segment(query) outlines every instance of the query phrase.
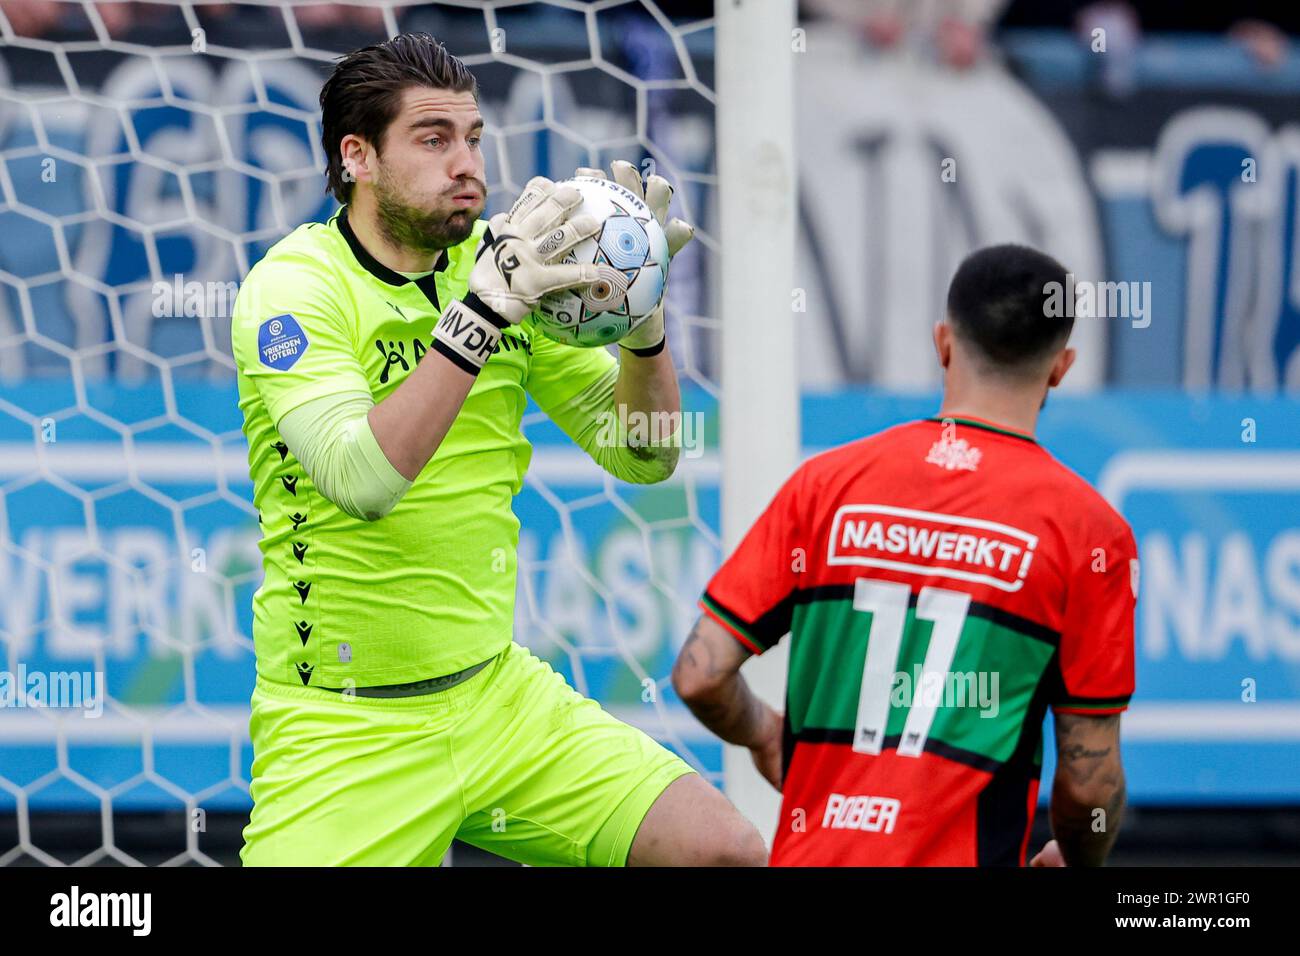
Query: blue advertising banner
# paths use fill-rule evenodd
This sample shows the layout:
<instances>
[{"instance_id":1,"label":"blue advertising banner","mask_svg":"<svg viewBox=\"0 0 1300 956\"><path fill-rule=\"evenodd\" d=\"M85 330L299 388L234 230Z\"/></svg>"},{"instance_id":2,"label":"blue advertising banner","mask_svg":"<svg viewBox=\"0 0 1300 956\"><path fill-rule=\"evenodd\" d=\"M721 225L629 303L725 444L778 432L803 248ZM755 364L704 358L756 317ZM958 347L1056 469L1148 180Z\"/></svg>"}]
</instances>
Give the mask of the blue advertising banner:
<instances>
[{"instance_id":1,"label":"blue advertising banner","mask_svg":"<svg viewBox=\"0 0 1300 956\"><path fill-rule=\"evenodd\" d=\"M30 809L240 808L248 805L247 701L252 688L251 599L260 579L258 531L233 388L194 382L128 387L48 381L0 388L0 502L7 530L0 553L0 616L5 652L0 699L0 812ZM1138 693L1124 721L1124 756L1133 803L1300 802L1300 428L1300 403L1285 398L1232 399L1134 393L1052 398L1040 423L1042 443L1097 486L1134 526L1142 564L1137 626ZM694 600L719 561L719 473L712 398L695 390L686 403L703 424L672 482L640 488L610 481L538 413L524 420L535 453L527 484L514 506L522 522L516 637L620 717L642 727L718 780L720 747L674 697L667 675L696 615ZM856 390L806 395L803 410L806 450L810 453L934 411L938 400Z\"/></svg>"}]
</instances>

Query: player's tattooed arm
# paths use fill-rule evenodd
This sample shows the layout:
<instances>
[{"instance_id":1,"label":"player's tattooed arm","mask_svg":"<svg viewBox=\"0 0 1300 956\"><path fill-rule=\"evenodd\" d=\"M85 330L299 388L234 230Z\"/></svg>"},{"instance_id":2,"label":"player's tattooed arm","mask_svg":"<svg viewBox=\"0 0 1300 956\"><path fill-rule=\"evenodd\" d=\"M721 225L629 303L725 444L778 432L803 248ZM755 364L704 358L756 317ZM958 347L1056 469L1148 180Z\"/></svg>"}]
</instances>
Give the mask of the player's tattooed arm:
<instances>
[{"instance_id":1,"label":"player's tattooed arm","mask_svg":"<svg viewBox=\"0 0 1300 956\"><path fill-rule=\"evenodd\" d=\"M739 672L750 653L711 617L701 615L679 655L672 671L673 686L686 705L704 725L725 741L757 750L779 750L781 731L781 716L753 693Z\"/></svg>"},{"instance_id":2,"label":"player's tattooed arm","mask_svg":"<svg viewBox=\"0 0 1300 956\"><path fill-rule=\"evenodd\" d=\"M1126 798L1126 788L1119 747L1119 714L1099 716L1057 713L1055 719L1057 750L1057 766L1052 794L1051 815L1053 832L1068 866L1099 866L1103 864L1117 836Z\"/></svg>"}]
</instances>

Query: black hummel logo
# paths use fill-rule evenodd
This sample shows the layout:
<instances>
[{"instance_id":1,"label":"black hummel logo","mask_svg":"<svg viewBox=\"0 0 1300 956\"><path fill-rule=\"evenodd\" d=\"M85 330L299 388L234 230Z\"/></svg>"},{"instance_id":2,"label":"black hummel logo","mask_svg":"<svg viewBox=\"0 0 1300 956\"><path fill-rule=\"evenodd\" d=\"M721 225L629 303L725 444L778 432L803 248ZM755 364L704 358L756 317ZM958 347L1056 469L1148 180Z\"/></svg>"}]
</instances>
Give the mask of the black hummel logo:
<instances>
[{"instance_id":1,"label":"black hummel logo","mask_svg":"<svg viewBox=\"0 0 1300 956\"><path fill-rule=\"evenodd\" d=\"M310 679L314 667L304 662L297 663L297 671L302 681L303 685L307 685Z\"/></svg>"},{"instance_id":2,"label":"black hummel logo","mask_svg":"<svg viewBox=\"0 0 1300 956\"><path fill-rule=\"evenodd\" d=\"M277 451L282 462L284 461L288 452L288 446L282 441L278 440L270 446Z\"/></svg>"},{"instance_id":3,"label":"black hummel logo","mask_svg":"<svg viewBox=\"0 0 1300 956\"><path fill-rule=\"evenodd\" d=\"M395 310L400 317L405 321L410 321L404 314L401 309L391 302L387 302L388 305Z\"/></svg>"},{"instance_id":4,"label":"black hummel logo","mask_svg":"<svg viewBox=\"0 0 1300 956\"><path fill-rule=\"evenodd\" d=\"M306 600L311 588L311 583L300 580L293 583L293 587L297 590L300 595L301 603L305 603Z\"/></svg>"},{"instance_id":5,"label":"black hummel logo","mask_svg":"<svg viewBox=\"0 0 1300 956\"><path fill-rule=\"evenodd\" d=\"M304 621L300 621L295 624L297 632L304 646L309 638L312 630L313 626Z\"/></svg>"},{"instance_id":6,"label":"black hummel logo","mask_svg":"<svg viewBox=\"0 0 1300 956\"><path fill-rule=\"evenodd\" d=\"M908 734L908 745L914 744L918 741L919 737L918 733L913 732Z\"/></svg>"},{"instance_id":7,"label":"black hummel logo","mask_svg":"<svg viewBox=\"0 0 1300 956\"><path fill-rule=\"evenodd\" d=\"M864 735L867 741L874 742L877 734L877 731L873 729L865 731Z\"/></svg>"},{"instance_id":8,"label":"black hummel logo","mask_svg":"<svg viewBox=\"0 0 1300 956\"><path fill-rule=\"evenodd\" d=\"M396 363L400 363L404 371L409 371L409 366L404 356L405 350L405 343L399 340L396 344L390 340L386 349L383 340L376 339L375 344L381 355L385 356L386 363L379 379L381 384L387 383L392 366Z\"/></svg>"},{"instance_id":9,"label":"black hummel logo","mask_svg":"<svg viewBox=\"0 0 1300 956\"><path fill-rule=\"evenodd\" d=\"M308 548L306 544L299 542L293 542L292 547L293 553L297 560L301 563Z\"/></svg>"},{"instance_id":10,"label":"black hummel logo","mask_svg":"<svg viewBox=\"0 0 1300 956\"><path fill-rule=\"evenodd\" d=\"M296 496L296 485L298 480L297 476L286 475L280 477L283 485L287 491Z\"/></svg>"},{"instance_id":11,"label":"black hummel logo","mask_svg":"<svg viewBox=\"0 0 1300 956\"><path fill-rule=\"evenodd\" d=\"M307 516L303 514L295 512L290 518L293 524L293 530L297 531L300 526L306 522Z\"/></svg>"}]
</instances>

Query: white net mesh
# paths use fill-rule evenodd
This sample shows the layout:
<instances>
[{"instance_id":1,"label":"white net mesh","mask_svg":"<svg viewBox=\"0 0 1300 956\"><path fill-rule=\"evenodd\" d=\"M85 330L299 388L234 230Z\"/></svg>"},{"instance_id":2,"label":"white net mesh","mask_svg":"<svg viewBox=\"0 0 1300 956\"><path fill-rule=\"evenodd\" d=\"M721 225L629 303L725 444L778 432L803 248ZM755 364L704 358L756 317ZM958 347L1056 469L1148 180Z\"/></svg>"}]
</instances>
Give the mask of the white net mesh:
<instances>
[{"instance_id":1,"label":"white net mesh","mask_svg":"<svg viewBox=\"0 0 1300 956\"><path fill-rule=\"evenodd\" d=\"M303 221L328 217L316 95L335 55L399 32L427 29L465 60L480 82L492 214L535 173L558 179L618 157L653 167L677 186L672 213L697 225L697 239L674 263L668 302L669 334L696 427L712 425L714 324L708 317L714 142L711 21L649 1L554 2L150 4L0 1L0 568L0 642L0 863L215 863L230 856L210 843L218 819L241 822L248 805L247 701L252 685L251 599L261 577L258 535L229 352L229 315L238 281L271 244ZM619 716L663 740L716 780L718 750L671 695L666 675L691 623L699 590L718 559L718 467L711 430L688 452L672 482L645 490L605 477L538 412L523 422L536 456L516 509L522 522L517 637Z\"/></svg>"}]
</instances>

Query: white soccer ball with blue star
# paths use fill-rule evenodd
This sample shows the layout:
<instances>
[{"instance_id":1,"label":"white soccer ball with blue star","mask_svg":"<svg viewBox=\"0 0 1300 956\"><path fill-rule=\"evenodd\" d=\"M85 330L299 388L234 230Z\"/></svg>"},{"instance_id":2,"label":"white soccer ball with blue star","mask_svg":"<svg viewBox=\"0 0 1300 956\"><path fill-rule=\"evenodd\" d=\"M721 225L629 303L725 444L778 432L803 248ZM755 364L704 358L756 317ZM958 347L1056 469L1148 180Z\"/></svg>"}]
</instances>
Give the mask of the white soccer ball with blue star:
<instances>
[{"instance_id":1,"label":"white soccer ball with blue star","mask_svg":"<svg viewBox=\"0 0 1300 956\"><path fill-rule=\"evenodd\" d=\"M572 185L580 191L582 203L572 214L588 214L601 224L600 232L577 245L559 261L567 263L591 263L597 265L601 278L589 286L547 294L540 301L534 315L537 328L549 338L574 347L595 347L617 342L649 317L661 303L666 285L669 262L668 243L662 228L643 200L613 180L585 177L569 179L556 185Z\"/></svg>"}]
</instances>

